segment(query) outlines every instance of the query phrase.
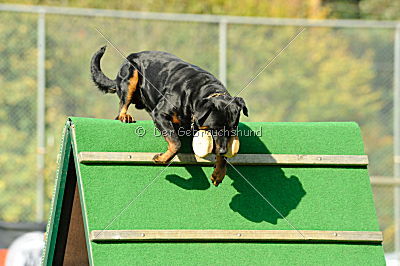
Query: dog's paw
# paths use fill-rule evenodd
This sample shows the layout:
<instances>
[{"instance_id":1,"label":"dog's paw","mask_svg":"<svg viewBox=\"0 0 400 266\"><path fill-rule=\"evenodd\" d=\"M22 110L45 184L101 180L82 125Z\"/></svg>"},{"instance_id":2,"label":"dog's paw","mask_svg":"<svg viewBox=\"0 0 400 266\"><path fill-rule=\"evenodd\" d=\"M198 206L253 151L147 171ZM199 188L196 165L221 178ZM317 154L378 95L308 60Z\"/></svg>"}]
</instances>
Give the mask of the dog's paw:
<instances>
[{"instance_id":1,"label":"dog's paw","mask_svg":"<svg viewBox=\"0 0 400 266\"><path fill-rule=\"evenodd\" d=\"M215 168L210 178L213 184L213 185L217 187L223 180L226 174L226 168L222 168L222 169Z\"/></svg>"},{"instance_id":2,"label":"dog's paw","mask_svg":"<svg viewBox=\"0 0 400 266\"><path fill-rule=\"evenodd\" d=\"M124 123L134 123L136 122L134 118L131 115L127 114L122 114L118 116L117 119Z\"/></svg>"},{"instance_id":3,"label":"dog's paw","mask_svg":"<svg viewBox=\"0 0 400 266\"><path fill-rule=\"evenodd\" d=\"M167 158L167 156L163 153L158 153L160 154L156 154L153 158L153 161L157 164L164 164L168 163L171 158Z\"/></svg>"}]
</instances>

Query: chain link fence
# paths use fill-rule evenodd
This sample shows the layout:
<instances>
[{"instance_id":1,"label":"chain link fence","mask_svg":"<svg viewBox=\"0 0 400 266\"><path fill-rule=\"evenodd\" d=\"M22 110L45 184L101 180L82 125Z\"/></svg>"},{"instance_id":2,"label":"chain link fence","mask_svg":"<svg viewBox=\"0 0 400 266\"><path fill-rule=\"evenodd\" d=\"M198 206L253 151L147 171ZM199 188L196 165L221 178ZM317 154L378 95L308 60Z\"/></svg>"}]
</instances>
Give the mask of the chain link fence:
<instances>
[{"instance_id":1,"label":"chain link fence","mask_svg":"<svg viewBox=\"0 0 400 266\"><path fill-rule=\"evenodd\" d=\"M393 90L394 76L395 24L380 22L322 21L317 24L299 20L282 19L268 20L205 16L162 14L147 14L119 11L100 11L85 9L71 9L26 7L19 10L12 6L0 5L0 84L1 88L0 107L0 220L13 222L43 220L47 215L52 194L56 167L56 158L62 129L67 116L82 116L113 119L116 115L118 102L115 96L103 95L95 88L90 79L89 62L93 53L106 42L96 30L102 31L126 56L129 52L145 50L162 50L170 52L215 74L225 81L229 91L234 94L242 89L288 42L291 38L305 28L298 38L241 93L250 108L250 116L242 121L355 121L360 124L370 161L369 174L374 177L373 188L379 222L385 238L384 247L386 252L394 251L395 222L394 211L394 183L383 186L378 179L393 178L394 141L393 137L394 103ZM103 70L110 77L115 76L124 57L110 46L103 59ZM38 84L40 78L45 78L45 110L38 105ZM43 51L45 76L38 69L39 48ZM135 110L135 117L139 119L150 119L146 113ZM37 125L40 110L44 110L44 125ZM44 140L45 149L37 149L40 138ZM37 161L44 158L44 169L40 169ZM45 129L44 136L37 136L41 127ZM45 41L45 48L38 45L42 37ZM37 24L41 15L46 24ZM40 36L40 27L44 27L44 36Z\"/></svg>"}]
</instances>

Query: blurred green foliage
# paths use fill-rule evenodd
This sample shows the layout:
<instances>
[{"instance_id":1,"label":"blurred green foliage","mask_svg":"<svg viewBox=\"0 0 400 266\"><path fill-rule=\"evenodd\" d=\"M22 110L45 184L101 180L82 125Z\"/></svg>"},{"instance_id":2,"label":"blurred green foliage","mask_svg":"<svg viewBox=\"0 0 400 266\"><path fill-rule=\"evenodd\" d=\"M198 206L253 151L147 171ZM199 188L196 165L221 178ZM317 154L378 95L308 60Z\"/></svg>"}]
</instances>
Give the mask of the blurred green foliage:
<instances>
[{"instance_id":1,"label":"blurred green foliage","mask_svg":"<svg viewBox=\"0 0 400 266\"><path fill-rule=\"evenodd\" d=\"M307 28L263 73L242 92L250 111L250 117L241 119L247 121L357 121L361 126L371 163L370 174L392 176L392 133L393 31L389 29L363 29ZM45 209L47 214L52 194L58 148L63 125L68 116L85 116L111 119L116 116L118 99L113 95L101 95L90 81L89 63L92 54L107 42L96 32L95 26L108 36L124 54L144 50L162 50L170 52L211 72L218 76L218 25L213 23L170 22L52 15L46 15L46 151L45 155L46 203ZM33 14L0 12L0 87L0 126L0 219L8 221L30 221L35 219L36 188L36 122L37 16ZM200 13L255 16L323 18L335 16L335 1L293 0L258 1L254 0L232 1L213 0L199 1L154 0L132 1L28 1L22 0L15 3L139 10L137 11ZM235 24L228 26L228 88L232 95L244 88L253 76L299 31L299 27L279 27ZM103 71L110 77L114 77L124 58L110 46L103 59ZM380 211L380 222L385 234L387 251L392 249L390 240L393 232L393 211ZM386 1L365 0L357 3L357 12L363 16L363 10L375 10L375 5ZM387 189L376 189L375 193L376 201L391 204L392 198ZM149 119L148 115L142 111L131 110L137 119ZM370 12L367 16L377 18L396 18L390 15L375 16Z\"/></svg>"},{"instance_id":2,"label":"blurred green foliage","mask_svg":"<svg viewBox=\"0 0 400 266\"><path fill-rule=\"evenodd\" d=\"M73 7L93 8L155 12L184 13L205 14L247 16L300 18L332 18L355 19L378 19L391 20L400 19L400 1L386 0L308 0L304 1L300 0L270 0L266 1L256 0L229 1L227 0L205 0L201 1L191 0L145 0L137 1L123 0L117 1L95 0L0 0L0 3L11 3L16 4L39 5L64 6Z\"/></svg>"},{"instance_id":3,"label":"blurred green foliage","mask_svg":"<svg viewBox=\"0 0 400 266\"><path fill-rule=\"evenodd\" d=\"M9 1L5 0L0 0L0 2L17 4L40 5L65 6L74 7L95 8L123 10L132 10L150 12L188 13L199 14L212 14L225 15L273 17L324 18L327 13L328 9L323 6L323 1L317 0L308 0L304 1L298 0L267 0L269 1L253 0L230 1L222 0L205 0L201 1L191 0L144 0L138 1L122 0L118 1L96 0L13 0Z\"/></svg>"}]
</instances>

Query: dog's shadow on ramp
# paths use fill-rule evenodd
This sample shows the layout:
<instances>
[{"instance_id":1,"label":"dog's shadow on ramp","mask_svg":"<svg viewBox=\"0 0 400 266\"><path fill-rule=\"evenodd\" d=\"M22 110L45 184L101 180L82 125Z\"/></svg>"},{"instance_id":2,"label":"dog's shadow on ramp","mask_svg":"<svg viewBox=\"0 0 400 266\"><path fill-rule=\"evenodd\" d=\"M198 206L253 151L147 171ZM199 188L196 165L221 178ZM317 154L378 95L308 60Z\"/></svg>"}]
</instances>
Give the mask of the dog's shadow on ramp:
<instances>
[{"instance_id":1,"label":"dog's shadow on ramp","mask_svg":"<svg viewBox=\"0 0 400 266\"><path fill-rule=\"evenodd\" d=\"M174 184L183 189L190 190L205 190L209 188L210 188L210 183L208 179L208 178L204 172L201 167L185 166L185 168L191 176L188 178L184 178L180 176L175 174L166 176L166 180Z\"/></svg>"},{"instance_id":2,"label":"dog's shadow on ramp","mask_svg":"<svg viewBox=\"0 0 400 266\"><path fill-rule=\"evenodd\" d=\"M295 210L306 193L298 177L293 175L287 177L281 167L277 166L228 166L227 176L233 180L232 186L238 191L229 204L230 208L245 218L253 222L260 223L264 221L273 224L277 224L278 220L288 216L291 211ZM267 147L248 126L241 124L239 129L245 136L241 138L242 153L251 153L246 151L248 147L254 147L257 153L266 154L272 154ZM261 132L266 134L269 132Z\"/></svg>"},{"instance_id":3,"label":"dog's shadow on ramp","mask_svg":"<svg viewBox=\"0 0 400 266\"><path fill-rule=\"evenodd\" d=\"M233 180L232 186L237 190L238 194L234 195L230 202L227 203L232 210L248 220L256 223L267 222L273 224L277 224L279 219L286 218L292 210L296 209L299 204L306 193L298 177L293 175L287 177L281 167L277 166L235 166L233 167L228 165L227 176L218 189L223 189L228 182L227 177ZM170 182L186 190L205 190L210 188L210 182L208 177L200 167L187 166L186 169L190 175L187 179L177 175L167 175L166 179ZM240 137L241 141L241 153L249 153L247 145L254 147L252 150L256 149L258 153L267 154L271 153L264 143L254 134L250 136ZM252 130L242 123L239 130L244 131L251 132Z\"/></svg>"},{"instance_id":4,"label":"dog's shadow on ramp","mask_svg":"<svg viewBox=\"0 0 400 266\"><path fill-rule=\"evenodd\" d=\"M266 170L265 167L236 167L240 174L235 169L229 168L228 175L233 181L233 186L239 193L234 196L229 204L230 208L245 218L253 222L259 223L264 221L273 224L277 224L278 219L282 219L287 216L292 210L296 208L306 193L301 184L298 177L294 176L286 177L282 169L278 167L270 167ZM246 178L245 180L242 175Z\"/></svg>"}]
</instances>

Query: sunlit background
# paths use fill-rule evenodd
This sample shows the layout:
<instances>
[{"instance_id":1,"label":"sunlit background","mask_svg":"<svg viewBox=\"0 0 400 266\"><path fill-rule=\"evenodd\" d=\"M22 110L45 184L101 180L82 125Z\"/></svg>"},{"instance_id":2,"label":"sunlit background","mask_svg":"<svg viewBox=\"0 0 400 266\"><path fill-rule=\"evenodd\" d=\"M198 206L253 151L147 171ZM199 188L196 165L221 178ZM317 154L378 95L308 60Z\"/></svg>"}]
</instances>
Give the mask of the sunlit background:
<instances>
[{"instance_id":1,"label":"sunlit background","mask_svg":"<svg viewBox=\"0 0 400 266\"><path fill-rule=\"evenodd\" d=\"M395 100L394 93L396 86L400 92L400 20L400 2L383 0L339 1L308 0L262 1L253 0L241 1L194 0L178 1L97 1L92 0L72 1L51 1L16 1L12 4L0 4L0 208L0 220L9 223L39 223L47 221L53 189L57 156L63 126L68 116L82 116L111 119L116 116L118 103L116 95L104 95L95 88L90 79L89 64L92 54L106 42L96 29L108 36L124 55L143 50L163 50L174 54L213 73L223 81L232 94L241 90L296 34L305 29L292 44L273 61L240 95L246 100L250 115L242 121L357 121L361 127L370 163L369 168L379 222L384 235L384 250L389 255L400 249L400 233L395 230L400 217L395 217L395 209L400 207L400 202L395 201L396 189L400 199L399 179L394 178L399 172L395 172L395 142L395 133L394 121L396 110L400 110L400 99ZM103 60L103 71L113 78L123 61L122 55L109 45ZM137 119L151 119L144 111L132 111ZM23 6L13 4L48 5L54 7Z\"/></svg>"}]
</instances>

